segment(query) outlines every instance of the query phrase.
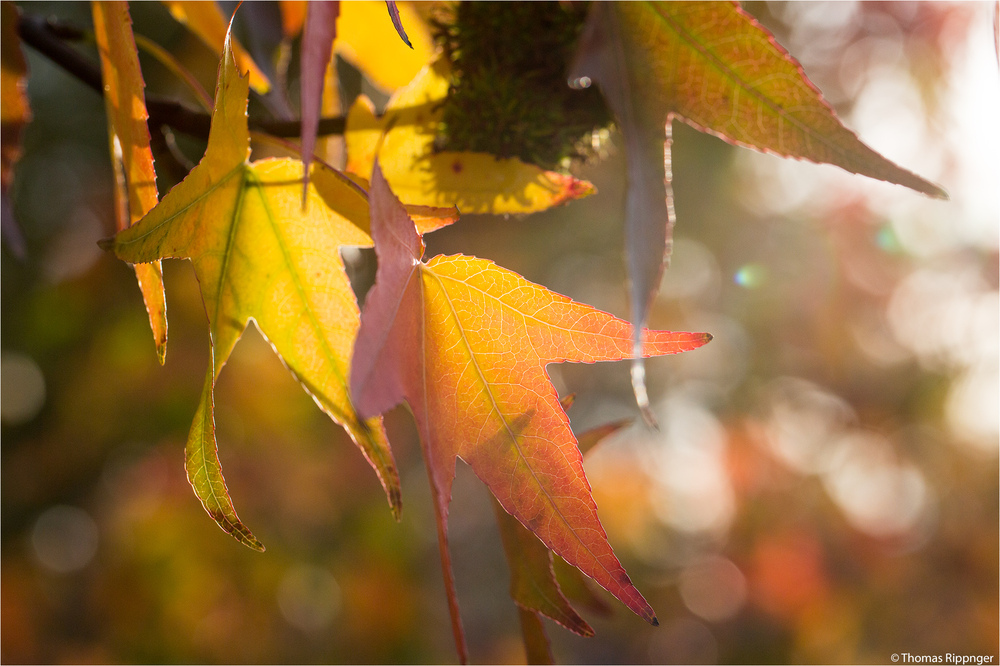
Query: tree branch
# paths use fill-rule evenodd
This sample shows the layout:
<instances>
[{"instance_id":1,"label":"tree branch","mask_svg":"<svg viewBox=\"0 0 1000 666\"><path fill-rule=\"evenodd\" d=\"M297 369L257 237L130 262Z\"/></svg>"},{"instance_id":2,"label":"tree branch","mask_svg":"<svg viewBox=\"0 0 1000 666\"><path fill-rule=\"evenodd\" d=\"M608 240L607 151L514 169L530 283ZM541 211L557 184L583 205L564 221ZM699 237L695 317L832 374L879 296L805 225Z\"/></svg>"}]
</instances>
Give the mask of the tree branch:
<instances>
[{"instance_id":1,"label":"tree branch","mask_svg":"<svg viewBox=\"0 0 1000 666\"><path fill-rule=\"evenodd\" d=\"M103 82L100 69L63 41L64 38L78 38L81 33L72 28L52 22L35 15L26 14L21 16L18 25L18 34L24 42L78 80L99 94L103 96ZM151 128L167 126L191 136L207 140L211 122L211 116L179 102L154 95L146 95L146 104ZM301 121L256 120L250 119L249 129L284 138L297 138L301 131ZM344 116L324 118L320 120L318 134L323 135L344 134L346 123Z\"/></svg>"}]
</instances>

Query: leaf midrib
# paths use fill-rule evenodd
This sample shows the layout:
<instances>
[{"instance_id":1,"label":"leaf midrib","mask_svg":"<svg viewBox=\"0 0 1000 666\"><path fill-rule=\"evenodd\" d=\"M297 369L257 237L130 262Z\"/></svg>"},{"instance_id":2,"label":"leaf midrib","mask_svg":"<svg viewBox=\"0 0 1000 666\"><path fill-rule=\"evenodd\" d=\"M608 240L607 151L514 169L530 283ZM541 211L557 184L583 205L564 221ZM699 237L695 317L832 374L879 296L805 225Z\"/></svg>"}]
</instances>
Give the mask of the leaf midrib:
<instances>
[{"instance_id":1,"label":"leaf midrib","mask_svg":"<svg viewBox=\"0 0 1000 666\"><path fill-rule=\"evenodd\" d=\"M147 230L129 239L116 241L119 246L127 246L138 242L152 234L166 224L183 215L191 208L198 204L224 185L236 174L241 170L249 166L245 162L241 162L203 192L175 212L165 217ZM128 229L135 229L140 224L137 223Z\"/></svg>"},{"instance_id":2,"label":"leaf midrib","mask_svg":"<svg viewBox=\"0 0 1000 666\"><path fill-rule=\"evenodd\" d=\"M825 145L843 159L849 159L849 154L837 144L830 141L796 118L748 83L711 51L708 46L700 41L669 15L660 11L652 2L648 2L644 5L653 10L654 15L669 25L673 32L686 42L696 51L701 54L707 63L733 82L742 90L749 94L770 109L773 114L793 125L801 132ZM834 114L833 110L824 104L829 113Z\"/></svg>"},{"instance_id":3,"label":"leaf midrib","mask_svg":"<svg viewBox=\"0 0 1000 666\"><path fill-rule=\"evenodd\" d=\"M461 341L467 352L473 367L482 384L494 410L500 419L517 452L538 488L546 498L556 514L580 545L590 554L601 569L612 579L615 579L602 560L583 540L562 512L545 487L539 480L534 470L521 449L517 438L499 406L488 381L479 365L471 345L468 340L451 298L441 279L451 279L456 282L465 283L448 276L440 276L425 264L421 264L422 271L435 279L444 295L452 317L459 332ZM515 309L509 308L519 314L524 315ZM491 295L496 300L505 305L502 301ZM530 338L527 343L531 345ZM535 352L536 357L541 357Z\"/></svg>"},{"instance_id":4,"label":"leaf midrib","mask_svg":"<svg viewBox=\"0 0 1000 666\"><path fill-rule=\"evenodd\" d=\"M343 384L347 393L347 387L341 367L326 337L322 326L315 314L314 307L308 296L307 291L301 281L290 251L281 232L281 226L273 213L263 192L263 182L253 173L252 169L248 169L246 179L247 183L241 190L241 200L248 189L253 188L257 195L273 234L275 241L281 252L284 265L290 276L296 292L306 311L311 328L316 332L319 339L322 354L331 367L336 380ZM321 395L323 403L340 423L345 424L352 421L342 410L336 407L323 391L316 391L315 395ZM231 253L230 245L225 258ZM304 379L299 375L300 381Z\"/></svg>"}]
</instances>

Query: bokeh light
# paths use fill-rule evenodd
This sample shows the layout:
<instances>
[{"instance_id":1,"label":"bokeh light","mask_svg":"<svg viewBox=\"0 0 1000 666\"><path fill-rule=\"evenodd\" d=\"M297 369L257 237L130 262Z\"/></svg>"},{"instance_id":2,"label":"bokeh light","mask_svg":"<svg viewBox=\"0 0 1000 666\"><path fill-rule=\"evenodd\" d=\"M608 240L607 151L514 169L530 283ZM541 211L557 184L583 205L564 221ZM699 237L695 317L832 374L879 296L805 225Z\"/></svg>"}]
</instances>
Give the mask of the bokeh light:
<instances>
[{"instance_id":1,"label":"bokeh light","mask_svg":"<svg viewBox=\"0 0 1000 666\"><path fill-rule=\"evenodd\" d=\"M848 127L886 157L946 188L944 202L837 169L737 148L675 122L672 160L677 221L673 256L649 315L653 328L711 332L715 340L697 351L647 361L647 381L659 431L646 428L636 410L627 363L551 365L547 371L560 395L576 394L568 414L577 433L617 420L633 420L586 454L585 467L610 542L661 623L651 628L604 593L576 606L598 635L581 639L546 621L557 660L564 663L886 663L893 652L999 654L1000 465L1000 91L991 2L768 2L744 4L796 58ZM264 554L245 549L218 529L197 502L184 475L184 449L210 352L204 309L190 263L165 260L170 336L166 366L159 366L133 273L95 245L113 230L105 111L99 98L28 48L33 113L10 197L28 249L23 262L3 250L0 421L2 425L2 662L11 663L450 663L455 658L441 577L430 492L413 421L404 407L385 418L403 483L404 514L397 524L374 474L349 438L315 407L253 327L245 333L220 379L215 400L219 453L241 517L268 546ZM477 255L619 317L629 317L622 212L626 169L621 139L614 129L599 133L601 159L574 167L599 193L540 215L504 218L471 215L427 237L428 253ZM488 496L476 476L460 462L450 520L456 578L473 661L521 661L518 622ZM132 3L136 29L169 48L210 88L218 61L156 3ZM83 3L24 3L25 12L56 16L88 30L90 9ZM373 251L344 248L353 284L363 291L373 278ZM144 60L149 92L179 95L172 76ZM156 160L162 193L177 177L177 165L166 154ZM361 77L342 64L345 96ZM204 147L177 134L188 156Z\"/></svg>"},{"instance_id":2,"label":"bokeh light","mask_svg":"<svg viewBox=\"0 0 1000 666\"><path fill-rule=\"evenodd\" d=\"M36 520L33 528L31 541L35 556L42 566L55 573L68 573L80 570L88 565L96 553L99 544L97 525L88 513L76 507L66 506L56 506L47 510Z\"/></svg>"},{"instance_id":3,"label":"bokeh light","mask_svg":"<svg viewBox=\"0 0 1000 666\"><path fill-rule=\"evenodd\" d=\"M29 356L13 352L3 352L0 362L0 417L5 423L16 425L29 421L37 415L44 405L46 395L45 390L45 379L39 367Z\"/></svg>"}]
</instances>

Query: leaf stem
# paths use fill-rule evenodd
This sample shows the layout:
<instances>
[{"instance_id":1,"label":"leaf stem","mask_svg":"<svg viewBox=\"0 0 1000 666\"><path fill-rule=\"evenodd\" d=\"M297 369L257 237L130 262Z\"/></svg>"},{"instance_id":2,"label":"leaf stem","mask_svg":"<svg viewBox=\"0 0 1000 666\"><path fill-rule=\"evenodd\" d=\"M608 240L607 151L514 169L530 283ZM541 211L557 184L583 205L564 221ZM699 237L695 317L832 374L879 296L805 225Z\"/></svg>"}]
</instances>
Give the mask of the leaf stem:
<instances>
[{"instance_id":1,"label":"leaf stem","mask_svg":"<svg viewBox=\"0 0 1000 666\"><path fill-rule=\"evenodd\" d=\"M469 664L468 649L461 620L447 534L447 499L442 497L436 485L433 473L431 469L431 452L421 439L433 496L432 503L434 508L442 570L453 634L460 664Z\"/></svg>"}]
</instances>

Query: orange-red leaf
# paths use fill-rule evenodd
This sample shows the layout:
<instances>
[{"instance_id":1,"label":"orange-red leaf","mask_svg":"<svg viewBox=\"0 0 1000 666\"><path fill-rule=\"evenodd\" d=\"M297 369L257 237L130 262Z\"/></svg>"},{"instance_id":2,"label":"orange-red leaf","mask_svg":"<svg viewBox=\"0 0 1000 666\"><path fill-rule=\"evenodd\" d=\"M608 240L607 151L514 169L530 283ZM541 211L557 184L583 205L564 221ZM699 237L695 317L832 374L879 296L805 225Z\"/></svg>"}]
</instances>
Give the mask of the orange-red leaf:
<instances>
[{"instance_id":1,"label":"orange-red leaf","mask_svg":"<svg viewBox=\"0 0 1000 666\"><path fill-rule=\"evenodd\" d=\"M577 634L584 636L593 636L593 630L571 606L563 594L554 576L552 553L518 521L504 510L498 502L494 500L495 513L511 577L510 592L512 598L520 608L545 615Z\"/></svg>"},{"instance_id":2,"label":"orange-red leaf","mask_svg":"<svg viewBox=\"0 0 1000 666\"><path fill-rule=\"evenodd\" d=\"M439 256L423 264L423 242L376 165L370 190L373 238L379 263L375 284L366 300L351 370L351 392L360 414L372 417L406 400L417 420L440 520L446 520L457 456L465 460L488 486L505 510L536 534L545 545L601 584L641 617L655 624L653 611L632 584L610 546L597 515L575 437L544 367L550 362L590 362L628 358L632 354L631 328L627 322L552 292L490 262L468 256ZM643 331L645 356L675 353L700 347L711 338L707 334ZM439 525L442 546L446 548L445 525Z\"/></svg>"},{"instance_id":3,"label":"orange-red leaf","mask_svg":"<svg viewBox=\"0 0 1000 666\"><path fill-rule=\"evenodd\" d=\"M105 100L108 118L111 155L117 177L114 192L117 231L123 230L140 219L156 205L158 199L143 90L145 86L141 72L127 2L92 2L95 36L101 61ZM148 315L160 363L165 361L167 337L166 307L160 261L136 265L134 268Z\"/></svg>"}]
</instances>

